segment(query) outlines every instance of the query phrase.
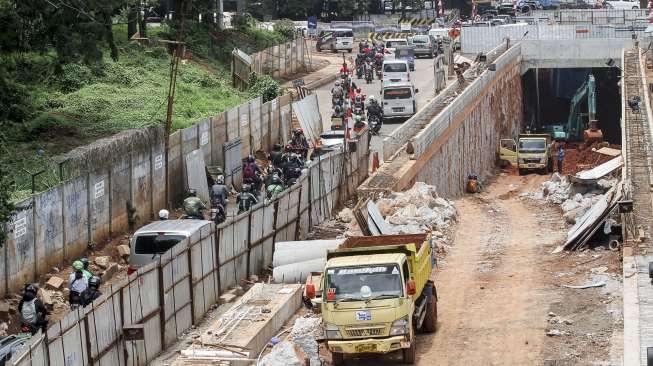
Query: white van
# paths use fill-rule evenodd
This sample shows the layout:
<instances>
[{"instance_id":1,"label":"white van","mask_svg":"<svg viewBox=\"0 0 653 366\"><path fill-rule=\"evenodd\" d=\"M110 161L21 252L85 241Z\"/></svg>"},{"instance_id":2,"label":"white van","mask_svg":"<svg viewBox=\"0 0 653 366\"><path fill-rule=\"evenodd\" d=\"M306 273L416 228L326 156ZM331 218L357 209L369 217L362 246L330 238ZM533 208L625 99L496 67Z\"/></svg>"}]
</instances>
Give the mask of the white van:
<instances>
[{"instance_id":1,"label":"white van","mask_svg":"<svg viewBox=\"0 0 653 366\"><path fill-rule=\"evenodd\" d=\"M202 227L211 224L211 221L190 219L184 220L167 220L155 221L138 229L131 238L128 274L135 272L141 267L154 261L159 256L164 253L178 243L194 234L199 232Z\"/></svg>"},{"instance_id":2,"label":"white van","mask_svg":"<svg viewBox=\"0 0 653 366\"><path fill-rule=\"evenodd\" d=\"M416 95L419 89L415 89L410 82L403 82L399 83L384 84L382 91L382 97L383 115L384 119L400 118L404 118L413 116L417 112Z\"/></svg>"},{"instance_id":3,"label":"white van","mask_svg":"<svg viewBox=\"0 0 653 366\"><path fill-rule=\"evenodd\" d=\"M395 39L387 39L385 42L385 46L384 46L390 53L394 54L396 47L401 46L408 46L409 44L407 39L401 38L397 38Z\"/></svg>"},{"instance_id":4,"label":"white van","mask_svg":"<svg viewBox=\"0 0 653 366\"><path fill-rule=\"evenodd\" d=\"M384 60L382 67L382 79L384 84L388 83L405 82L409 82L410 80L409 65L407 61L398 59L394 59L390 60Z\"/></svg>"},{"instance_id":5,"label":"white van","mask_svg":"<svg viewBox=\"0 0 653 366\"><path fill-rule=\"evenodd\" d=\"M346 50L350 53L352 52L354 45L354 36L352 28L336 28L326 31L331 33L326 45L322 45L322 49L327 48L334 52L341 50Z\"/></svg>"}]
</instances>

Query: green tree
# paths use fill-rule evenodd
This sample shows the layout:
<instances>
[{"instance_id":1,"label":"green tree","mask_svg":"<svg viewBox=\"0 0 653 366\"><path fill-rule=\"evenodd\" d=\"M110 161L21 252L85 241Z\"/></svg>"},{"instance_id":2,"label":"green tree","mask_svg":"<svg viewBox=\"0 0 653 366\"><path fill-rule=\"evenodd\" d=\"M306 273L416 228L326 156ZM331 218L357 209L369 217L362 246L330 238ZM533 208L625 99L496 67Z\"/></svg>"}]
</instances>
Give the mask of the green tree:
<instances>
[{"instance_id":1,"label":"green tree","mask_svg":"<svg viewBox=\"0 0 653 366\"><path fill-rule=\"evenodd\" d=\"M10 193L13 192L14 187L14 183L9 179L7 174L2 170L2 166L0 166L0 247L4 246L6 242L7 236L7 231L6 229L11 215L15 208L13 204L10 200Z\"/></svg>"}]
</instances>

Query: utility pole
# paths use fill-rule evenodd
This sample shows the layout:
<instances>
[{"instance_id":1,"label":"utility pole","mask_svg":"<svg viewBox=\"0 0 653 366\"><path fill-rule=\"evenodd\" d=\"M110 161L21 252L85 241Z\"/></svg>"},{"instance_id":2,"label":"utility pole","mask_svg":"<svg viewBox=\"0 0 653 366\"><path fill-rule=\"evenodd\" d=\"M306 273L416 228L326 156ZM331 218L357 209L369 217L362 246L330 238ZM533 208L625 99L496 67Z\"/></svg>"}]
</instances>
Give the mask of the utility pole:
<instances>
[{"instance_id":1,"label":"utility pole","mask_svg":"<svg viewBox=\"0 0 653 366\"><path fill-rule=\"evenodd\" d=\"M166 207L172 207L170 196L169 179L169 155L170 139L172 120L175 93L176 89L176 79L178 71L178 67L183 53L185 6L186 0L178 0L174 18L179 19L179 26L177 29L176 40L172 42L173 50L170 66L168 95L167 98L167 106L165 126L165 187Z\"/></svg>"}]
</instances>

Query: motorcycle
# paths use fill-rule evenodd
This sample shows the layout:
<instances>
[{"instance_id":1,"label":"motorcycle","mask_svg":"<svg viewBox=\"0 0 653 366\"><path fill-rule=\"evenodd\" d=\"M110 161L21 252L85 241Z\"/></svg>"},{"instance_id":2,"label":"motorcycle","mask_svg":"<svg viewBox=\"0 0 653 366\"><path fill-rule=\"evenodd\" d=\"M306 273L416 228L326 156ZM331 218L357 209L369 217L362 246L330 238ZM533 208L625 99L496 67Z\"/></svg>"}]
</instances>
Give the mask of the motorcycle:
<instances>
[{"instance_id":1,"label":"motorcycle","mask_svg":"<svg viewBox=\"0 0 653 366\"><path fill-rule=\"evenodd\" d=\"M342 107L344 102L344 97L342 96L332 96L332 105L334 108L337 104L338 105Z\"/></svg>"},{"instance_id":2,"label":"motorcycle","mask_svg":"<svg viewBox=\"0 0 653 366\"><path fill-rule=\"evenodd\" d=\"M373 79L372 69L371 67L367 67L365 70L365 80L367 84L368 84L372 83Z\"/></svg>"},{"instance_id":3,"label":"motorcycle","mask_svg":"<svg viewBox=\"0 0 653 366\"><path fill-rule=\"evenodd\" d=\"M361 65L357 67L356 74L358 79L361 79L363 76L364 71L362 70L364 69L363 65ZM365 70L365 74L367 73Z\"/></svg>"},{"instance_id":4,"label":"motorcycle","mask_svg":"<svg viewBox=\"0 0 653 366\"><path fill-rule=\"evenodd\" d=\"M212 205L211 211L210 220L213 221L217 226L226 220L226 212L225 207L222 202L218 199L213 199L212 202L211 207Z\"/></svg>"},{"instance_id":5,"label":"motorcycle","mask_svg":"<svg viewBox=\"0 0 653 366\"><path fill-rule=\"evenodd\" d=\"M378 135L380 131L382 125L382 121L379 115L377 114L370 114L372 115L368 115L368 121L371 133L374 135Z\"/></svg>"},{"instance_id":6,"label":"motorcycle","mask_svg":"<svg viewBox=\"0 0 653 366\"><path fill-rule=\"evenodd\" d=\"M378 64L378 62L375 66L376 76L378 80L382 79L382 64Z\"/></svg>"}]
</instances>

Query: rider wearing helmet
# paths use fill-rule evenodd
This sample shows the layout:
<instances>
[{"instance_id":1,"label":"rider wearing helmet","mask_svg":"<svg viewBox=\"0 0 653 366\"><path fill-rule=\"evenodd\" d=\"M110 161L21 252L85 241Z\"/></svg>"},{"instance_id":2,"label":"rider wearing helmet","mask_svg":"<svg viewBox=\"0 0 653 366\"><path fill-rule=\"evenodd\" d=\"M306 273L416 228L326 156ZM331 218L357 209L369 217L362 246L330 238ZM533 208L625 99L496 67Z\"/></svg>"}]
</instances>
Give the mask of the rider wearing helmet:
<instances>
[{"instance_id":1,"label":"rider wearing helmet","mask_svg":"<svg viewBox=\"0 0 653 366\"><path fill-rule=\"evenodd\" d=\"M251 192L251 188L249 184L243 184L241 193L238 194L237 199L237 204L239 209L238 214L242 213L251 209L252 206L259 202L257 199Z\"/></svg>"},{"instance_id":2,"label":"rider wearing helmet","mask_svg":"<svg viewBox=\"0 0 653 366\"><path fill-rule=\"evenodd\" d=\"M75 306L81 304L81 295L88 287L88 281L83 272L84 267L82 261L76 260L72 265L74 271L70 274L68 282L70 292L69 295L69 302L71 306Z\"/></svg>"},{"instance_id":3,"label":"rider wearing helmet","mask_svg":"<svg viewBox=\"0 0 653 366\"><path fill-rule=\"evenodd\" d=\"M214 206L219 203L221 205L226 208L229 192L224 182L224 179L221 175L216 181L214 185L212 185L210 193L212 205Z\"/></svg>"},{"instance_id":4,"label":"rider wearing helmet","mask_svg":"<svg viewBox=\"0 0 653 366\"><path fill-rule=\"evenodd\" d=\"M30 283L25 285L23 295L18 305L18 312L20 315L21 324L26 325L32 334L33 335L37 332L40 327L44 333L48 325L47 316L48 312L42 301L37 298L37 294L38 290L36 286Z\"/></svg>"},{"instance_id":5,"label":"rider wearing helmet","mask_svg":"<svg viewBox=\"0 0 653 366\"><path fill-rule=\"evenodd\" d=\"M158 214L159 220L168 220L169 218L169 211L165 209L161 209Z\"/></svg>"},{"instance_id":6,"label":"rider wearing helmet","mask_svg":"<svg viewBox=\"0 0 653 366\"><path fill-rule=\"evenodd\" d=\"M275 199L283 190L283 183L280 177L276 174L274 174L271 179L270 183L266 188L267 198L271 200Z\"/></svg>"},{"instance_id":7,"label":"rider wearing helmet","mask_svg":"<svg viewBox=\"0 0 653 366\"><path fill-rule=\"evenodd\" d=\"M367 108L368 118L369 120L369 116L374 115L378 116L380 119L383 113L383 109L382 108L373 95L370 95L368 99L368 104Z\"/></svg>"},{"instance_id":8,"label":"rider wearing helmet","mask_svg":"<svg viewBox=\"0 0 653 366\"><path fill-rule=\"evenodd\" d=\"M334 86L331 90L332 98L332 102L334 105L343 103L342 102L342 100L345 94L345 92L341 84L340 80L336 80Z\"/></svg>"},{"instance_id":9,"label":"rider wearing helmet","mask_svg":"<svg viewBox=\"0 0 653 366\"><path fill-rule=\"evenodd\" d=\"M205 204L201 200L201 199L197 197L196 191L193 189L189 189L189 196L183 202L183 207L186 218L191 219L198 219L202 220L204 217L202 211L206 208Z\"/></svg>"},{"instance_id":10,"label":"rider wearing helmet","mask_svg":"<svg viewBox=\"0 0 653 366\"><path fill-rule=\"evenodd\" d=\"M87 290L83 292L81 296L82 304L84 306L91 304L95 300L101 296L101 292L99 291L99 287L101 283L101 279L97 276L92 276L88 282L88 286Z\"/></svg>"}]
</instances>

